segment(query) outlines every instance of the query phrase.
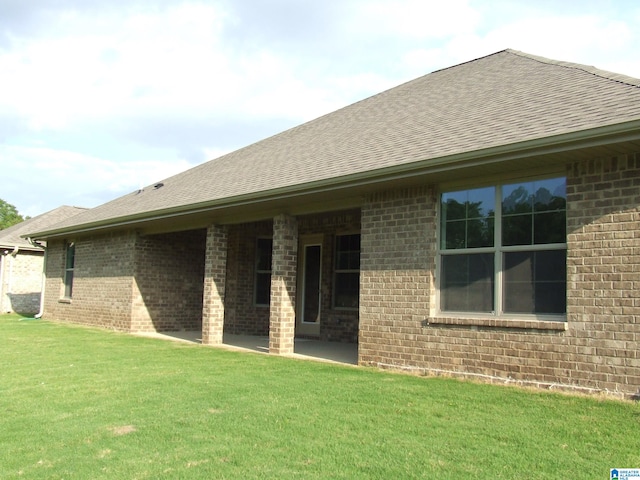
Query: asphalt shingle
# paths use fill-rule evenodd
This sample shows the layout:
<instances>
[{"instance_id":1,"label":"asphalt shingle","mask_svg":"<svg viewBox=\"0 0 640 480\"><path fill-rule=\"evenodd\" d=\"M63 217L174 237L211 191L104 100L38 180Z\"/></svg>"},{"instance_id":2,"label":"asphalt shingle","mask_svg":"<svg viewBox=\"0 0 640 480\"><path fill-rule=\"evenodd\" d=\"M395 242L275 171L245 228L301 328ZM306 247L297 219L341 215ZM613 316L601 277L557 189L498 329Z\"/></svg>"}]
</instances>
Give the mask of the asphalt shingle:
<instances>
[{"instance_id":1,"label":"asphalt shingle","mask_svg":"<svg viewBox=\"0 0 640 480\"><path fill-rule=\"evenodd\" d=\"M9 227L0 231L0 248L11 248L16 247L33 249L37 249L27 241L22 235L27 235L31 232L44 230L67 220L74 216L86 211L86 208L70 206L61 206L57 208Z\"/></svg>"},{"instance_id":2,"label":"asphalt shingle","mask_svg":"<svg viewBox=\"0 0 640 480\"><path fill-rule=\"evenodd\" d=\"M74 217L58 227L78 226L101 222L116 222L120 218L209 202L293 187L420 161L434 160L446 156L640 119L640 80L582 65L546 59L511 50L505 50L495 54L431 73L206 163L162 181L163 187L156 189L150 186L119 198Z\"/></svg>"}]
</instances>

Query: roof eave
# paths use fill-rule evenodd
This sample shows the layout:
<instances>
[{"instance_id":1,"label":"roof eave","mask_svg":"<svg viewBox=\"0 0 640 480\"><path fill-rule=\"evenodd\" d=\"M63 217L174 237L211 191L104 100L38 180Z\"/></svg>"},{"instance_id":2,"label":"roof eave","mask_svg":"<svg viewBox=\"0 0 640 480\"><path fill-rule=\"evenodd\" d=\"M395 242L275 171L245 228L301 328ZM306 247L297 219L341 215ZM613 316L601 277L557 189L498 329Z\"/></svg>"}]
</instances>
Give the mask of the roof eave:
<instances>
[{"instance_id":1,"label":"roof eave","mask_svg":"<svg viewBox=\"0 0 640 480\"><path fill-rule=\"evenodd\" d=\"M3 243L1 244L0 245L0 250L4 250L9 249L13 250L18 249L18 251L24 251L41 252L44 250L41 248L34 247L32 246L22 245Z\"/></svg>"},{"instance_id":2,"label":"roof eave","mask_svg":"<svg viewBox=\"0 0 640 480\"><path fill-rule=\"evenodd\" d=\"M491 162L512 160L535 155L544 155L626 141L640 141L640 117L630 121L603 126L497 146L402 164L380 169L366 171L336 178L331 178L264 191L254 192L244 195L179 206L161 210L149 211L121 217L107 219L96 222L37 232L21 237L26 238L43 239L90 232L126 226L133 226L139 223L248 205L269 200L276 200L370 184L378 184L383 182L467 167L476 166Z\"/></svg>"}]
</instances>

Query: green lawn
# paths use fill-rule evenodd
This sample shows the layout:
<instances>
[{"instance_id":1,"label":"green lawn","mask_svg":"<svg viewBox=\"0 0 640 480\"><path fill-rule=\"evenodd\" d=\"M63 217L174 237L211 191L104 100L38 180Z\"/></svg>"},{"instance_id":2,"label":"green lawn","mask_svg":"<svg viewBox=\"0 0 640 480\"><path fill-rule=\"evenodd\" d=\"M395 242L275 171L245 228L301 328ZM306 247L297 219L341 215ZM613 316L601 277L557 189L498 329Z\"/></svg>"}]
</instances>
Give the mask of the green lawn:
<instances>
[{"instance_id":1,"label":"green lawn","mask_svg":"<svg viewBox=\"0 0 640 480\"><path fill-rule=\"evenodd\" d=\"M94 479L219 478L321 478L536 479L608 479L610 467L640 467L640 404L539 392L439 378L425 378L156 340L99 330L3 315L0 319L0 478Z\"/></svg>"}]
</instances>

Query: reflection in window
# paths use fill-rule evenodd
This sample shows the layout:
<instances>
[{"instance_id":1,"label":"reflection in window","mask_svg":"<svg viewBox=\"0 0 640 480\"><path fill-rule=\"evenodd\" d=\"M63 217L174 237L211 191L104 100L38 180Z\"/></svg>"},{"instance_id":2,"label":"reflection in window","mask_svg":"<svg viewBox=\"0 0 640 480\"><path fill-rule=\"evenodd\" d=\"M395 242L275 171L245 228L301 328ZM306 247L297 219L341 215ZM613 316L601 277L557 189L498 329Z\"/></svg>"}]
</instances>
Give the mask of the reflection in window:
<instances>
[{"instance_id":1,"label":"reflection in window","mask_svg":"<svg viewBox=\"0 0 640 480\"><path fill-rule=\"evenodd\" d=\"M494 229L495 191L493 187L442 194L441 234L441 241L443 248L449 249L487 247L493 245Z\"/></svg>"},{"instance_id":2,"label":"reflection in window","mask_svg":"<svg viewBox=\"0 0 640 480\"><path fill-rule=\"evenodd\" d=\"M335 259L334 266L334 306L338 308L358 308L359 302L360 251L360 234L352 234L350 235L340 235L336 237Z\"/></svg>"},{"instance_id":3,"label":"reflection in window","mask_svg":"<svg viewBox=\"0 0 640 480\"><path fill-rule=\"evenodd\" d=\"M506 246L513 245L527 245L557 243L564 243L566 236L566 188L563 179L552 179L504 186L502 192L502 244Z\"/></svg>"},{"instance_id":4,"label":"reflection in window","mask_svg":"<svg viewBox=\"0 0 640 480\"><path fill-rule=\"evenodd\" d=\"M443 193L441 197L440 250L440 307L441 311L531 314L566 314L566 178L553 178L478 189ZM495 196L500 199L499 209L495 209Z\"/></svg>"}]
</instances>

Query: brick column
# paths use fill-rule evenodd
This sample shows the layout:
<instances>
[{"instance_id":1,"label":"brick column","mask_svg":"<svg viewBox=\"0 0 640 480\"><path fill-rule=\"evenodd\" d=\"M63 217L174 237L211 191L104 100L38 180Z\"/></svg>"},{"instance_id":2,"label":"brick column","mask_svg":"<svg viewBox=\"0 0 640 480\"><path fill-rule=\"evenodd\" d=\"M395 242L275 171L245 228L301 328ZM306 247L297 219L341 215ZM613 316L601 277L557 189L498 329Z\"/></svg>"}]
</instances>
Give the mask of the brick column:
<instances>
[{"instance_id":1,"label":"brick column","mask_svg":"<svg viewBox=\"0 0 640 480\"><path fill-rule=\"evenodd\" d=\"M285 215L280 215L274 218L270 309L270 327L269 352L276 354L289 354L294 352L295 320L295 307L297 272L297 258L298 236L296 218Z\"/></svg>"},{"instance_id":2,"label":"brick column","mask_svg":"<svg viewBox=\"0 0 640 480\"><path fill-rule=\"evenodd\" d=\"M223 334L226 268L227 254L227 240L228 236L226 226L213 225L208 228L207 233L205 257L205 266L202 323L202 344L222 344Z\"/></svg>"}]
</instances>

